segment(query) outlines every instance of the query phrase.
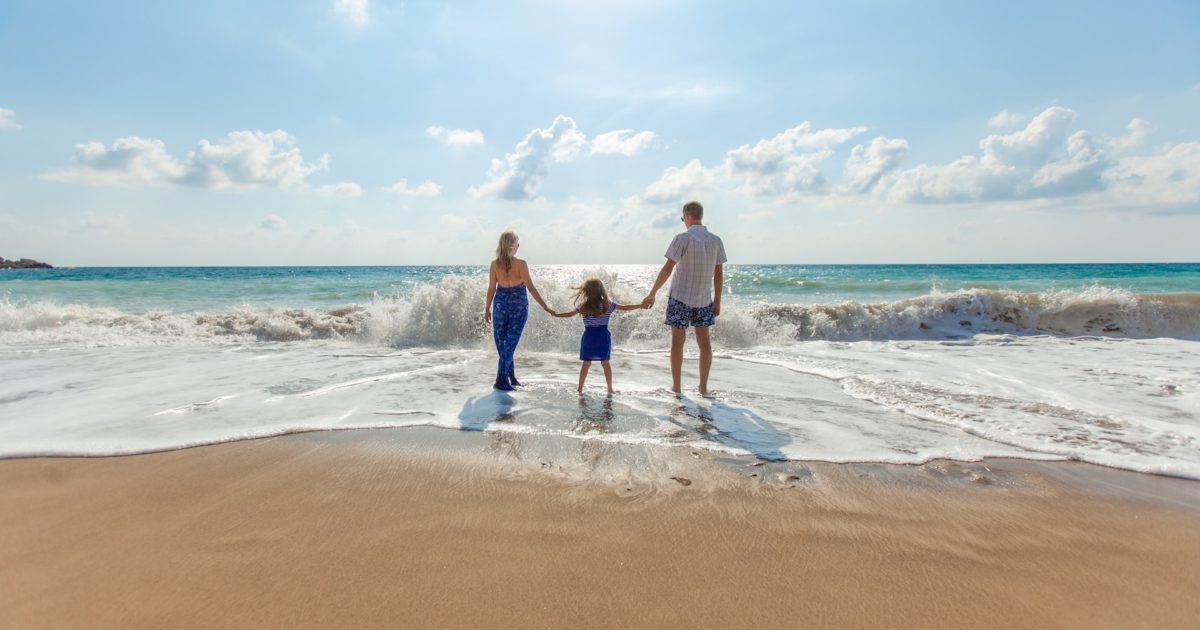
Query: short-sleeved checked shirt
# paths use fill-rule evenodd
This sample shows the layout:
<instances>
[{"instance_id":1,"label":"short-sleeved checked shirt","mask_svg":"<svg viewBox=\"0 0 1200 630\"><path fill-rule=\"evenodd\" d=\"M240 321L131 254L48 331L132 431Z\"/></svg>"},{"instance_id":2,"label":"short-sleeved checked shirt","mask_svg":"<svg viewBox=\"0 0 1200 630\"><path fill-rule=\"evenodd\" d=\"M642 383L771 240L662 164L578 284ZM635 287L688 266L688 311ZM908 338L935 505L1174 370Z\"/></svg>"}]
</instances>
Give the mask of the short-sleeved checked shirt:
<instances>
[{"instance_id":1,"label":"short-sleeved checked shirt","mask_svg":"<svg viewBox=\"0 0 1200 630\"><path fill-rule=\"evenodd\" d=\"M676 236L665 253L666 257L676 262L668 295L690 307L698 308L707 306L713 303L712 292L715 266L724 264L727 259L721 239L707 230L703 225L692 225L687 231Z\"/></svg>"}]
</instances>

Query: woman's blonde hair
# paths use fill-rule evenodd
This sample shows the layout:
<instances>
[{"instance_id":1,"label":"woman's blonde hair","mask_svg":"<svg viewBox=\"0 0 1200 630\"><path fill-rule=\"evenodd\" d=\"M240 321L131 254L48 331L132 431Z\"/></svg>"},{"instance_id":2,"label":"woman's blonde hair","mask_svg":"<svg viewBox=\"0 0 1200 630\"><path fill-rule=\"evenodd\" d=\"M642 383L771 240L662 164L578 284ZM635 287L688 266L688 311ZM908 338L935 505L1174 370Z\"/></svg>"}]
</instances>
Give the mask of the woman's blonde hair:
<instances>
[{"instance_id":1,"label":"woman's blonde hair","mask_svg":"<svg viewBox=\"0 0 1200 630\"><path fill-rule=\"evenodd\" d=\"M578 311L583 315L592 316L601 316L608 313L611 303L605 287L600 279L593 277L586 280L580 285L575 288L576 292L573 299Z\"/></svg>"},{"instance_id":2,"label":"woman's blonde hair","mask_svg":"<svg viewBox=\"0 0 1200 630\"><path fill-rule=\"evenodd\" d=\"M512 256L509 251L513 245L517 244L519 240L515 232L507 230L500 235L496 253L496 260L506 272L510 270L512 266Z\"/></svg>"}]
</instances>

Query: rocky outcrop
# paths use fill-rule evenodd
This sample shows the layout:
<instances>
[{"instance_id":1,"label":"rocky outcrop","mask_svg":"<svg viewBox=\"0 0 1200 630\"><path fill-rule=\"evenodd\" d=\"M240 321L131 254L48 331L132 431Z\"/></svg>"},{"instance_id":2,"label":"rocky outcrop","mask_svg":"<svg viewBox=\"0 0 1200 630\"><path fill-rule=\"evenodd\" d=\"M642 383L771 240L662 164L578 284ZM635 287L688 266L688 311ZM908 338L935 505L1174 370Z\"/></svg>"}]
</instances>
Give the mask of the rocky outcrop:
<instances>
[{"instance_id":1,"label":"rocky outcrop","mask_svg":"<svg viewBox=\"0 0 1200 630\"><path fill-rule=\"evenodd\" d=\"M25 258L18 260L7 260L0 256L0 269L33 269L37 268L44 269L50 269L54 267L47 263Z\"/></svg>"}]
</instances>

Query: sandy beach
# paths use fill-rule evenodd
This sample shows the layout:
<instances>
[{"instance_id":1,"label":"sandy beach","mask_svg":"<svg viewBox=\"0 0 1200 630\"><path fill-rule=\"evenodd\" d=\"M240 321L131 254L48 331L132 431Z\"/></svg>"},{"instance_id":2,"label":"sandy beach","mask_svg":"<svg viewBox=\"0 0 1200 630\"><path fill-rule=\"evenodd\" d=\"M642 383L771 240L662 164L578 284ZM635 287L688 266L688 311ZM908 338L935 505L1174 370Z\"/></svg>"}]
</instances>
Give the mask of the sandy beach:
<instances>
[{"instance_id":1,"label":"sandy beach","mask_svg":"<svg viewBox=\"0 0 1200 630\"><path fill-rule=\"evenodd\" d=\"M929 627L934 626L1140 628L1193 628L1200 615L1200 483L1077 465L1000 460L977 463L934 462L924 465L761 463L751 458L716 458L689 450L619 446L598 442L422 430L320 432L129 457L0 460L0 590L2 627Z\"/></svg>"}]
</instances>

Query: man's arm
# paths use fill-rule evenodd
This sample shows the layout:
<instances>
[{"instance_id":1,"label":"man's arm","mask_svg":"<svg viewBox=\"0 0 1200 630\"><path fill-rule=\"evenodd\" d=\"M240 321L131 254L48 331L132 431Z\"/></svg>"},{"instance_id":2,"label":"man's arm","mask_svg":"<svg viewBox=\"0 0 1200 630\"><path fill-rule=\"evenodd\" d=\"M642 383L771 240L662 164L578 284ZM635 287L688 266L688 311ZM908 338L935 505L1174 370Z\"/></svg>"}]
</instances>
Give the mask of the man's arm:
<instances>
[{"instance_id":1,"label":"man's arm","mask_svg":"<svg viewBox=\"0 0 1200 630\"><path fill-rule=\"evenodd\" d=\"M723 284L723 265L719 264L714 267L713 283L714 287L713 313L714 317L719 316Z\"/></svg>"},{"instance_id":2,"label":"man's arm","mask_svg":"<svg viewBox=\"0 0 1200 630\"><path fill-rule=\"evenodd\" d=\"M664 264L658 275L652 288L642 303L643 308L651 308L654 304L656 295L666 281L670 276L676 264L674 260L668 259Z\"/></svg>"}]
</instances>

